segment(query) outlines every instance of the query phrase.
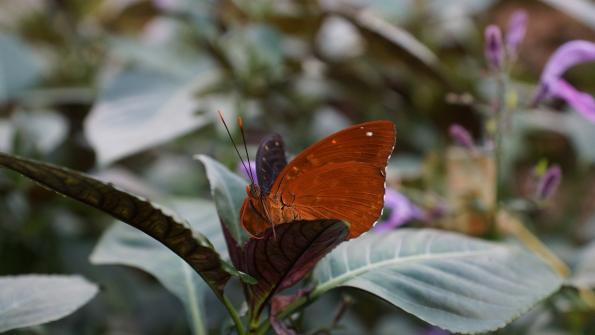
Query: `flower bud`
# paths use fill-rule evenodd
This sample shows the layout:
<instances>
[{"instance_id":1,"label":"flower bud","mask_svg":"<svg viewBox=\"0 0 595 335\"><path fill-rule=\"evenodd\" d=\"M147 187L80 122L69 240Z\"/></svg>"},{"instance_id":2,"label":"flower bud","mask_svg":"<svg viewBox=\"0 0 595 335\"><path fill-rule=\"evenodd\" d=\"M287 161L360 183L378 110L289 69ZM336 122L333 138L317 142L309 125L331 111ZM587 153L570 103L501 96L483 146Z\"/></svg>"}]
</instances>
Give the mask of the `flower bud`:
<instances>
[{"instance_id":1,"label":"flower bud","mask_svg":"<svg viewBox=\"0 0 595 335\"><path fill-rule=\"evenodd\" d=\"M494 70L498 70L502 68L504 60L504 56L502 34L500 28L494 25L491 25L486 28L485 33L485 54L486 60L490 67Z\"/></svg>"},{"instance_id":2,"label":"flower bud","mask_svg":"<svg viewBox=\"0 0 595 335\"><path fill-rule=\"evenodd\" d=\"M462 126L458 124L452 124L449 129L449 134L457 144L462 146L468 149L474 149L474 142L472 137L468 131Z\"/></svg>"},{"instance_id":3,"label":"flower bud","mask_svg":"<svg viewBox=\"0 0 595 335\"><path fill-rule=\"evenodd\" d=\"M551 197L556 191L561 181L562 177L562 173L561 168L557 165L553 165L547 169L541 178L538 185L537 190L536 198L541 201L544 201Z\"/></svg>"},{"instance_id":4,"label":"flower bud","mask_svg":"<svg viewBox=\"0 0 595 335\"><path fill-rule=\"evenodd\" d=\"M517 54L518 47L522 42L525 36L527 24L528 16L527 12L523 9L519 9L514 12L511 16L508 22L507 30L506 35L506 46L508 54L513 56Z\"/></svg>"}]
</instances>

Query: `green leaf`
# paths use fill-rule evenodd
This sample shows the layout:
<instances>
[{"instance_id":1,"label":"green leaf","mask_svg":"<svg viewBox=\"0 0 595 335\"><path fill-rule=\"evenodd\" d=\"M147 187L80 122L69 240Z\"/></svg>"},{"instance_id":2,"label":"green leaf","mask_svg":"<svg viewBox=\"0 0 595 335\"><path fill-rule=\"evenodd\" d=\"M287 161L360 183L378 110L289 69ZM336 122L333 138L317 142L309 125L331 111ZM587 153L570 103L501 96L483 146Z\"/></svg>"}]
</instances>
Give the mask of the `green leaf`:
<instances>
[{"instance_id":1,"label":"green leaf","mask_svg":"<svg viewBox=\"0 0 595 335\"><path fill-rule=\"evenodd\" d=\"M295 221L276 226L274 231L270 228L263 234L262 238L252 238L245 245L242 251L241 262L242 270L257 279L258 284L246 286L250 308L253 312L253 316L259 316L264 306L276 293L294 285L310 272L319 260L339 244L344 241L348 233L347 225L340 221L334 220L320 220L316 221Z\"/></svg>"},{"instance_id":2,"label":"green leaf","mask_svg":"<svg viewBox=\"0 0 595 335\"><path fill-rule=\"evenodd\" d=\"M224 287L231 275L224 269L229 266L225 264L206 237L196 231L192 231L188 224L170 214L166 214L164 210L148 201L93 178L71 170L49 164L0 153L0 165L17 172L37 182L47 188L100 210L138 229L162 243L187 262L206 281L216 294L221 295Z\"/></svg>"},{"instance_id":3,"label":"green leaf","mask_svg":"<svg viewBox=\"0 0 595 335\"><path fill-rule=\"evenodd\" d=\"M85 134L97 153L99 164L106 165L121 158L178 137L207 124L211 119L206 115L196 113L200 110L208 109L197 100L195 94L213 82L214 78L211 72L204 70L198 72L194 71L192 76L180 76L145 70L130 70L118 74L105 83L99 98L85 122Z\"/></svg>"},{"instance_id":4,"label":"green leaf","mask_svg":"<svg viewBox=\"0 0 595 335\"><path fill-rule=\"evenodd\" d=\"M245 180L233 173L220 163L205 155L198 155L194 157L199 160L204 165L209 182L212 196L216 206L219 217L228 230L232 237L241 245L249 238L242 228L240 224L240 210L246 194L245 188L247 184Z\"/></svg>"},{"instance_id":5,"label":"green leaf","mask_svg":"<svg viewBox=\"0 0 595 335\"><path fill-rule=\"evenodd\" d=\"M16 37L4 34L0 34L0 102L10 99L21 93L22 90L31 86L37 82L41 75L42 65L35 52L32 48Z\"/></svg>"},{"instance_id":6,"label":"green leaf","mask_svg":"<svg viewBox=\"0 0 595 335\"><path fill-rule=\"evenodd\" d=\"M71 314L94 297L98 291L98 287L79 276L35 275L22 275L20 276L12 276L0 277L0 332L18 328L34 326L56 320Z\"/></svg>"},{"instance_id":7,"label":"green leaf","mask_svg":"<svg viewBox=\"0 0 595 335\"><path fill-rule=\"evenodd\" d=\"M454 332L470 333L491 331L502 327L557 290L561 284L561 279L543 262L531 254L520 249L468 237L458 234L430 229L402 229L387 234L371 233L341 245L319 263L313 274L319 285L315 290L319 294L340 286L348 286L361 289L378 296L392 304L432 324Z\"/></svg>"},{"instance_id":8,"label":"green leaf","mask_svg":"<svg viewBox=\"0 0 595 335\"><path fill-rule=\"evenodd\" d=\"M545 3L573 17L584 24L592 29L595 29L595 20L592 19L595 17L595 5L592 1L578 0L541 0Z\"/></svg>"},{"instance_id":9,"label":"green leaf","mask_svg":"<svg viewBox=\"0 0 595 335\"><path fill-rule=\"evenodd\" d=\"M136 229L117 222L112 225L103 235L90 257L92 264L114 264L131 266L143 270L157 278L162 285L181 300L185 308L189 322L193 330L193 334L207 334L205 326L205 319L204 298L207 290L207 286L197 273L193 271L191 267L165 246ZM192 199L192 201L188 200L177 199L172 202L173 207L180 213L189 220L192 229L205 231L210 240L217 241L214 245L224 247L224 243L215 209L214 204L208 201Z\"/></svg>"}]
</instances>

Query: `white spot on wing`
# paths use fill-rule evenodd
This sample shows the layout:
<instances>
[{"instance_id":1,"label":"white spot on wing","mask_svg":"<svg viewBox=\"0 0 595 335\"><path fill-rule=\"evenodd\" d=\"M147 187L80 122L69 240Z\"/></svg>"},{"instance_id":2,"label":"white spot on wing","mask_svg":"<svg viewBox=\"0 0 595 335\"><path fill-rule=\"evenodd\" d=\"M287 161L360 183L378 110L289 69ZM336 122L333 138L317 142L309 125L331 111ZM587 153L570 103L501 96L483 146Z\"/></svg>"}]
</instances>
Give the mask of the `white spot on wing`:
<instances>
[{"instance_id":1,"label":"white spot on wing","mask_svg":"<svg viewBox=\"0 0 595 335\"><path fill-rule=\"evenodd\" d=\"M366 136L370 137L373 136L373 132L369 131L367 133L366 131Z\"/></svg>"}]
</instances>

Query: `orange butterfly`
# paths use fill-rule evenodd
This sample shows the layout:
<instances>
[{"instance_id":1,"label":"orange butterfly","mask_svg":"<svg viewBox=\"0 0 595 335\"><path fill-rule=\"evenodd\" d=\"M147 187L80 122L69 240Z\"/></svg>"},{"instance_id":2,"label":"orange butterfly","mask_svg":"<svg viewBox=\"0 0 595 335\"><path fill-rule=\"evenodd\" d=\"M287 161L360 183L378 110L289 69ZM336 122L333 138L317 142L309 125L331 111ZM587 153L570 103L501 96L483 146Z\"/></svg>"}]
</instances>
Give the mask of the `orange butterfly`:
<instances>
[{"instance_id":1,"label":"orange butterfly","mask_svg":"<svg viewBox=\"0 0 595 335\"><path fill-rule=\"evenodd\" d=\"M271 135L262 140L257 153L256 162L257 185L251 175L251 183L247 188L247 196L241 209L241 224L252 236L259 236L267 229L276 225L301 220L338 219L349 223L349 240L369 230L380 216L383 206L387 162L394 148L396 133L394 124L389 121L373 121L353 126L333 134L306 149L287 164L283 142L279 135Z\"/></svg>"}]
</instances>

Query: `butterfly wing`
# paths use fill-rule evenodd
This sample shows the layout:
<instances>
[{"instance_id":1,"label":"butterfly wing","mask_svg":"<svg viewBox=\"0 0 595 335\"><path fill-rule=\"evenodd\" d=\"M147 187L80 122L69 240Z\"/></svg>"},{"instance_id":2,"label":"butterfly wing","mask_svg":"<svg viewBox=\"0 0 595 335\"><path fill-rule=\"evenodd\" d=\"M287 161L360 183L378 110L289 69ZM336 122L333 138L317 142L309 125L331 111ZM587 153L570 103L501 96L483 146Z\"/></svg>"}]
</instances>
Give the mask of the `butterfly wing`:
<instances>
[{"instance_id":1,"label":"butterfly wing","mask_svg":"<svg viewBox=\"0 0 595 335\"><path fill-rule=\"evenodd\" d=\"M368 230L379 217L383 206L383 202L386 164L394 147L396 132L394 124L389 121L374 121L353 126L331 135L306 149L290 162L278 175L265 202L268 207L267 211L274 224L278 224L295 220L336 219L344 220L350 224L350 239ZM252 234L258 235L271 225L267 223L254 221L244 227Z\"/></svg>"},{"instance_id":2,"label":"butterfly wing","mask_svg":"<svg viewBox=\"0 0 595 335\"><path fill-rule=\"evenodd\" d=\"M261 142L258 149L256 157L256 172L259 186L262 194L268 194L273 183L279 174L287 164L284 145L283 141L280 135L276 134L271 134L264 138Z\"/></svg>"},{"instance_id":3,"label":"butterfly wing","mask_svg":"<svg viewBox=\"0 0 595 335\"><path fill-rule=\"evenodd\" d=\"M332 163L313 169L302 174L295 182L286 184L281 193L281 197L285 202L283 211L287 212L291 218L303 220L312 220L324 218L335 218L349 223L349 238L356 237L370 229L380 216L384 204L385 176L384 168L380 169L368 163L349 161L350 162ZM298 180L299 179L307 180L307 184Z\"/></svg>"}]
</instances>

